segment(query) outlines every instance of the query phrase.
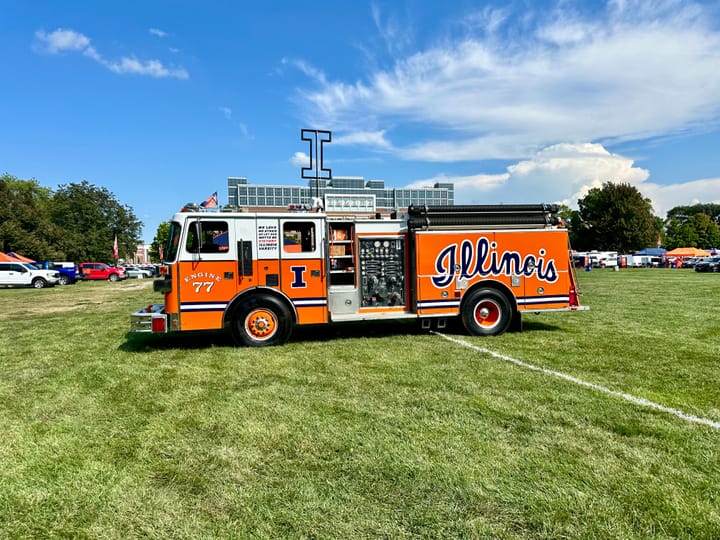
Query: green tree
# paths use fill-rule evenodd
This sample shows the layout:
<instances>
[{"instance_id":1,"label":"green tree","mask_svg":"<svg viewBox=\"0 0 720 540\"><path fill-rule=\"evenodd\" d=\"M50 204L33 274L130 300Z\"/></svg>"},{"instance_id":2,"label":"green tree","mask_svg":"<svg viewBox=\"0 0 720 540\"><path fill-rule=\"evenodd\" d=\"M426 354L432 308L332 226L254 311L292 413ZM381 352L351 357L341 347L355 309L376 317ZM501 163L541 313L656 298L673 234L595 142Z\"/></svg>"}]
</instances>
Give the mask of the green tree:
<instances>
[{"instance_id":1,"label":"green tree","mask_svg":"<svg viewBox=\"0 0 720 540\"><path fill-rule=\"evenodd\" d=\"M602 187L591 189L586 196L578 201L579 209L577 219L571 222L572 232L577 244L576 248L584 249L611 250L626 253L638 250L656 244L661 228L661 221L654 216L650 200L643 197L637 189L629 184L606 182Z\"/></svg>"},{"instance_id":2,"label":"green tree","mask_svg":"<svg viewBox=\"0 0 720 540\"><path fill-rule=\"evenodd\" d=\"M581 247L583 240L576 232L582 229L582 225L579 212L570 208L569 206L563 204L559 206L558 215L563 221L568 229L570 244L574 249L587 250L592 248Z\"/></svg>"},{"instance_id":3,"label":"green tree","mask_svg":"<svg viewBox=\"0 0 720 540\"><path fill-rule=\"evenodd\" d=\"M159 225L155 236L149 250L149 255L152 262L160 262L161 260L159 249L162 245L164 250L169 236L170 224L168 220Z\"/></svg>"},{"instance_id":4,"label":"green tree","mask_svg":"<svg viewBox=\"0 0 720 540\"><path fill-rule=\"evenodd\" d=\"M6 173L0 176L0 251L7 252L12 251L37 260L62 258L66 255L59 246L58 241L61 236L61 231L51 220L48 213L48 207L51 196L51 190L40 186L36 180L22 180Z\"/></svg>"},{"instance_id":5,"label":"green tree","mask_svg":"<svg viewBox=\"0 0 720 540\"><path fill-rule=\"evenodd\" d=\"M117 236L120 258L129 258L135 251L139 243L142 224L135 216L131 208L118 202L113 194L105 188L96 187L85 180L80 183L61 185L53 197L50 206L50 213L53 221L65 232L60 244L70 260L83 261L113 261L113 239Z\"/></svg>"},{"instance_id":6,"label":"green tree","mask_svg":"<svg viewBox=\"0 0 720 540\"><path fill-rule=\"evenodd\" d=\"M678 247L685 247L708 248L720 246L720 228L716 222L708 215L704 213L697 213L685 218L683 215L677 215L669 219L666 226L667 247L671 249Z\"/></svg>"},{"instance_id":7,"label":"green tree","mask_svg":"<svg viewBox=\"0 0 720 540\"><path fill-rule=\"evenodd\" d=\"M689 206L678 206L671 209L667 214L668 219L676 218L682 223L695 214L704 214L708 216L717 223L720 223L720 204L708 203L701 203Z\"/></svg>"}]
</instances>

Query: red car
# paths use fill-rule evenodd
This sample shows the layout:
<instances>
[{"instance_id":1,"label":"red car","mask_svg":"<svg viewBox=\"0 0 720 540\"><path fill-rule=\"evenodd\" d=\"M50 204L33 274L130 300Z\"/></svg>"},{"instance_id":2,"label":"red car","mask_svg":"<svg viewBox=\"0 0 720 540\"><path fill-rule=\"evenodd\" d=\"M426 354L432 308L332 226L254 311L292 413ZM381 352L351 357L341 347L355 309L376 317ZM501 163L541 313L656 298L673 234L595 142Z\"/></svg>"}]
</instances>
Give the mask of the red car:
<instances>
[{"instance_id":1,"label":"red car","mask_svg":"<svg viewBox=\"0 0 720 540\"><path fill-rule=\"evenodd\" d=\"M85 262L78 265L79 272L78 273L80 278L84 280L108 280L113 282L125 279L127 276L124 268L109 266L103 263L93 262Z\"/></svg>"}]
</instances>

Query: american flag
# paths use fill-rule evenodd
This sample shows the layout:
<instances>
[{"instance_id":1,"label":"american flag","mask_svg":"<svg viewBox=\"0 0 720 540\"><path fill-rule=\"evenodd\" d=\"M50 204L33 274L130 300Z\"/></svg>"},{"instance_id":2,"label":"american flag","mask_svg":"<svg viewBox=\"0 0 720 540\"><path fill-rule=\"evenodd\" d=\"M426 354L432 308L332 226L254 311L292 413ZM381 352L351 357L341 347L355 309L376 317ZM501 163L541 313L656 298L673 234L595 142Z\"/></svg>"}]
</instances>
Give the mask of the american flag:
<instances>
[{"instance_id":1,"label":"american flag","mask_svg":"<svg viewBox=\"0 0 720 540\"><path fill-rule=\"evenodd\" d=\"M218 196L217 192L215 192L203 202L199 205L202 207L207 208L212 208L217 206L218 204Z\"/></svg>"}]
</instances>

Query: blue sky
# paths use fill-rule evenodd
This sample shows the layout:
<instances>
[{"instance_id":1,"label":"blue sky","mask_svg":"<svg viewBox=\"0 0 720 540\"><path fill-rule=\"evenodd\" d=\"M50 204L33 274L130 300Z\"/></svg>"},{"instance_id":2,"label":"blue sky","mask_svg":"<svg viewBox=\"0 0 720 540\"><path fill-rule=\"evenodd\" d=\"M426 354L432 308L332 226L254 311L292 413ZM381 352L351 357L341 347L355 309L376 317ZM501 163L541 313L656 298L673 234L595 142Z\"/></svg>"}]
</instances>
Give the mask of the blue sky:
<instances>
[{"instance_id":1,"label":"blue sky","mask_svg":"<svg viewBox=\"0 0 720 540\"><path fill-rule=\"evenodd\" d=\"M390 188L455 181L457 203L564 202L572 206L591 188L605 181L630 182L652 201L658 216L677 205L720 201L720 3L654 0L529 2L321 1L212 2L180 1L68 2L4 0L0 5L0 55L4 77L0 89L0 171L50 187L83 180L108 189L145 224L143 237L150 242L158 225L188 201L200 202L217 190L221 203L227 202L227 176L245 176L254 184L304 184L299 169L309 149L300 139L301 128L332 130L333 142L326 147L326 163L336 174L384 180Z\"/></svg>"}]
</instances>

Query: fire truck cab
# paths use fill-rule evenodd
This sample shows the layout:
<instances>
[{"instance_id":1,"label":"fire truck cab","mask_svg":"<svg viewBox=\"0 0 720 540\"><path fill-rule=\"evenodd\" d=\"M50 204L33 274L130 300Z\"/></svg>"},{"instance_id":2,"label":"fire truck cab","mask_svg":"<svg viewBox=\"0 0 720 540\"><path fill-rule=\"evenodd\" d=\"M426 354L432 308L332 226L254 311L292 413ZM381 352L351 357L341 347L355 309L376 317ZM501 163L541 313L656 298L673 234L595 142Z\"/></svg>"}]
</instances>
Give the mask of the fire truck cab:
<instances>
[{"instance_id":1,"label":"fire truck cab","mask_svg":"<svg viewBox=\"0 0 720 540\"><path fill-rule=\"evenodd\" d=\"M581 310L569 249L567 230L558 225L554 205L502 205L455 207L411 207L402 219L373 219L369 216L346 216L309 212L252 213L248 212L180 212L172 218L161 278L153 283L155 291L164 293L164 303L143 308L131 315L132 332L170 332L229 328L237 344L266 347L286 342L294 326L365 320L419 319L427 329L434 323L442 327L447 319L459 317L471 335L499 335L512 326L519 327L522 311Z\"/></svg>"}]
</instances>

